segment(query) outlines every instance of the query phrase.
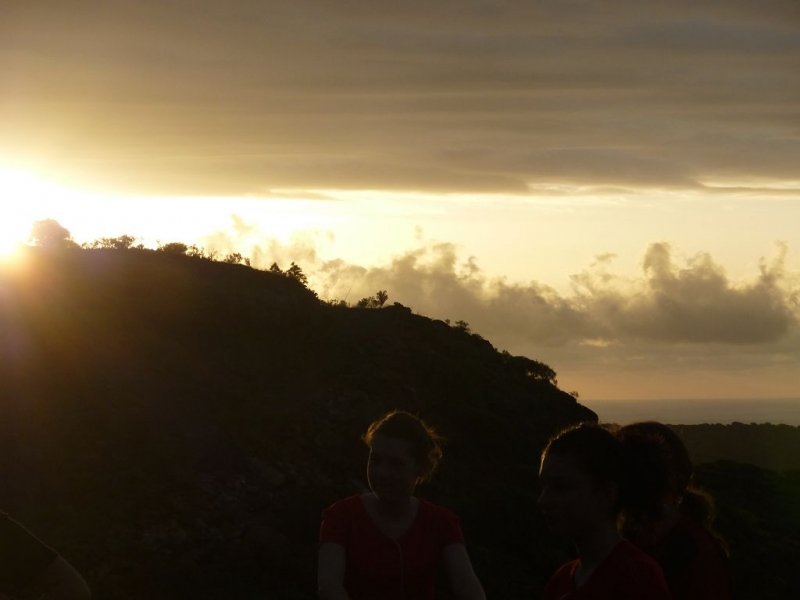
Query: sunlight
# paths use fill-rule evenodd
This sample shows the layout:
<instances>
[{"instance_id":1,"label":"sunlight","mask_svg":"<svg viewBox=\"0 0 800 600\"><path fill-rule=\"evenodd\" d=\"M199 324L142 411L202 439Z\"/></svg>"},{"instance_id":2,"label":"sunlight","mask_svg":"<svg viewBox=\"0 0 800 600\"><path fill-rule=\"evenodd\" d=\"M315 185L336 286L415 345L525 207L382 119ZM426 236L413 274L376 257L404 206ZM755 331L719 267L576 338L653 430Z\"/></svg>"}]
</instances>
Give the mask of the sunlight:
<instances>
[{"instance_id":1,"label":"sunlight","mask_svg":"<svg viewBox=\"0 0 800 600\"><path fill-rule=\"evenodd\" d=\"M0 162L0 256L12 255L17 248L28 241L32 225L35 221L45 219L54 219L67 228L78 243L84 230L92 238L107 234L102 229L110 214L114 213L105 198L56 182L33 170L6 163Z\"/></svg>"},{"instance_id":2,"label":"sunlight","mask_svg":"<svg viewBox=\"0 0 800 600\"><path fill-rule=\"evenodd\" d=\"M52 185L30 172L20 169L0 165L0 256L6 257L13 253L19 246L27 241L32 223L41 206L42 201L48 198L52 193Z\"/></svg>"}]
</instances>

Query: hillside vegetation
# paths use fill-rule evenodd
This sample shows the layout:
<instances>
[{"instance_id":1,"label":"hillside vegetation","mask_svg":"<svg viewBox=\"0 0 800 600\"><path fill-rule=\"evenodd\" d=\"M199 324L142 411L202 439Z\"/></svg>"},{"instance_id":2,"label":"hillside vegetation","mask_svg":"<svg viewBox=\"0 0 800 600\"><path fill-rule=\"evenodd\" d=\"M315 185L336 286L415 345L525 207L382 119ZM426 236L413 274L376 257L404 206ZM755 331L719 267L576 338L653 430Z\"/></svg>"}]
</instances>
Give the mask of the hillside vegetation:
<instances>
[{"instance_id":1,"label":"hillside vegetation","mask_svg":"<svg viewBox=\"0 0 800 600\"><path fill-rule=\"evenodd\" d=\"M780 471L791 470L800 470L800 427L784 425L734 423L730 425L709 424L697 425L673 425L675 430L687 446L693 459L697 463L712 462L718 460L730 460Z\"/></svg>"}]
</instances>

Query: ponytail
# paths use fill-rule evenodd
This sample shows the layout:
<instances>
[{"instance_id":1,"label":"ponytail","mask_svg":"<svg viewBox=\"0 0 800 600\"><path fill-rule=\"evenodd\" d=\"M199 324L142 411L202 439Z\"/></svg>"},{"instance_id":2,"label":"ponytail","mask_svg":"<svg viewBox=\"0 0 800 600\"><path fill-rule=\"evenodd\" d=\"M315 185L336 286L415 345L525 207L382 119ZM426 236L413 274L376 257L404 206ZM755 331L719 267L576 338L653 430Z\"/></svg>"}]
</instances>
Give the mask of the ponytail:
<instances>
[{"instance_id":1,"label":"ponytail","mask_svg":"<svg viewBox=\"0 0 800 600\"><path fill-rule=\"evenodd\" d=\"M701 488L691 485L681 495L679 507L679 512L693 521L705 527L706 529L711 530L716 514L713 498Z\"/></svg>"},{"instance_id":2,"label":"ponytail","mask_svg":"<svg viewBox=\"0 0 800 600\"><path fill-rule=\"evenodd\" d=\"M664 516L664 505L675 504L682 515L703 527L724 546L724 542L713 530L715 509L712 497L701 488L693 484L694 468L687 449L680 438L670 427L658 422L639 422L619 428L618 435L622 442L628 487L626 491L626 506L621 516L620 525L624 535L646 544L652 543L656 537L659 523Z\"/></svg>"}]
</instances>

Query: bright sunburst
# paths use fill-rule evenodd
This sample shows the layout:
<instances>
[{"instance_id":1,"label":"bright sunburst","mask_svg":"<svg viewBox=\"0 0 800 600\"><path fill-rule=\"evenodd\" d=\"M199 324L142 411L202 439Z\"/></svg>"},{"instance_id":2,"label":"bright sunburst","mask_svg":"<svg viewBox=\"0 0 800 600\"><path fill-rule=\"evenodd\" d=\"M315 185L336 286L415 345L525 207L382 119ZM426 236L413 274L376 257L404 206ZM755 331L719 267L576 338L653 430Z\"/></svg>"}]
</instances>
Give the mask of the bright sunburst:
<instances>
[{"instance_id":1,"label":"bright sunburst","mask_svg":"<svg viewBox=\"0 0 800 600\"><path fill-rule=\"evenodd\" d=\"M32 222L41 208L41 204L52 191L51 186L47 182L30 172L20 169L0 165L0 256L7 256L17 249L19 245L27 241L29 235Z\"/></svg>"},{"instance_id":2,"label":"bright sunburst","mask_svg":"<svg viewBox=\"0 0 800 600\"><path fill-rule=\"evenodd\" d=\"M9 256L21 245L28 241L33 221L48 218L61 218L65 212L70 212L70 208L75 206L75 192L30 170L0 162L0 256Z\"/></svg>"}]
</instances>

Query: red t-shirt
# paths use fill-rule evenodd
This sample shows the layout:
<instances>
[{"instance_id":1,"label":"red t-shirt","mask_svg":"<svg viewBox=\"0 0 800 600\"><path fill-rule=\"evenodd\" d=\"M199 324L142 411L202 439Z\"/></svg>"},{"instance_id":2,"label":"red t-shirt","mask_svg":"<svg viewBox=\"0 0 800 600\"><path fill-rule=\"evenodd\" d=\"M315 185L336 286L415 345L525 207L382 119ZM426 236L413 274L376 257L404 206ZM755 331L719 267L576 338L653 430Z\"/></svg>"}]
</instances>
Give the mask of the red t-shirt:
<instances>
[{"instance_id":1,"label":"red t-shirt","mask_svg":"<svg viewBox=\"0 0 800 600\"><path fill-rule=\"evenodd\" d=\"M559 568L546 585L544 593L544 600L670 600L670 595L661 570L655 560L629 542L623 540L616 545L584 583L581 587L576 587L574 576L580 564L579 560L572 561Z\"/></svg>"},{"instance_id":2,"label":"red t-shirt","mask_svg":"<svg viewBox=\"0 0 800 600\"><path fill-rule=\"evenodd\" d=\"M652 547L644 549L656 559L661 567L674 600L730 600L733 596L728 572L727 559L719 542L701 525L683 515L676 525L671 529Z\"/></svg>"},{"instance_id":3,"label":"red t-shirt","mask_svg":"<svg viewBox=\"0 0 800 600\"><path fill-rule=\"evenodd\" d=\"M437 571L445 546L464 543L458 517L445 508L420 499L415 520L406 532L397 540L392 540L379 530L367 512L360 496L356 495L340 501L323 511L319 543L337 543L346 549L346 562L344 586L351 600L426 600L433 599Z\"/></svg>"}]
</instances>

